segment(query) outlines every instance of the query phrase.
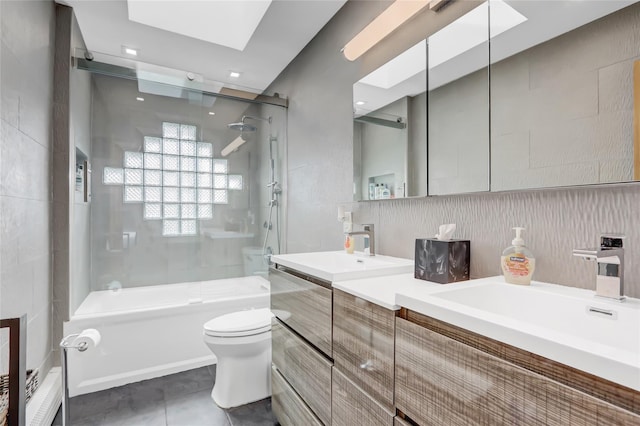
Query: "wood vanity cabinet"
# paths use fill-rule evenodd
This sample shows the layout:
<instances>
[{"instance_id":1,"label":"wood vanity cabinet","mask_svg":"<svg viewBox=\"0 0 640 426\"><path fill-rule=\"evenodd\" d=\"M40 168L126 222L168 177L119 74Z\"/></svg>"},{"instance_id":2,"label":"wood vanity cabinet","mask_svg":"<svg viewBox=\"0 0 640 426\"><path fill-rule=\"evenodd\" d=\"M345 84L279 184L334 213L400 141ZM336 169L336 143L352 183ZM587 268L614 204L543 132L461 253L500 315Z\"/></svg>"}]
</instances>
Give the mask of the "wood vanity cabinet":
<instances>
[{"instance_id":1,"label":"wood vanity cabinet","mask_svg":"<svg viewBox=\"0 0 640 426\"><path fill-rule=\"evenodd\" d=\"M419 314L403 310L403 316L412 320L398 318L396 322L396 376L395 389L396 407L418 425L534 425L640 425L640 393L591 376L589 377L591 390L581 391L571 386L572 375L581 381L586 374L555 362ZM589 392L604 396L609 388L611 393L609 402L589 394ZM501 358L511 354L517 354L512 361ZM535 370L555 375L556 380ZM629 405L624 409L610 402ZM517 365L520 361L527 364L527 368Z\"/></svg>"},{"instance_id":2,"label":"wood vanity cabinet","mask_svg":"<svg viewBox=\"0 0 640 426\"><path fill-rule=\"evenodd\" d=\"M335 367L350 380L368 394L388 411L395 411L393 398L394 386L394 340L396 311L387 309L340 290L334 288L333 325L333 350Z\"/></svg>"},{"instance_id":3,"label":"wood vanity cabinet","mask_svg":"<svg viewBox=\"0 0 640 426\"><path fill-rule=\"evenodd\" d=\"M353 426L357 425L376 426L393 426L394 422L395 410L392 412L380 405L344 375L337 368L333 368L332 393L332 426Z\"/></svg>"},{"instance_id":4,"label":"wood vanity cabinet","mask_svg":"<svg viewBox=\"0 0 640 426\"><path fill-rule=\"evenodd\" d=\"M272 362L282 376L300 396L323 423L327 425L331 424L331 374L332 364L321 354L276 319L272 325Z\"/></svg>"},{"instance_id":5,"label":"wood vanity cabinet","mask_svg":"<svg viewBox=\"0 0 640 426\"><path fill-rule=\"evenodd\" d=\"M315 415L274 366L272 366L272 409L277 415L279 422L282 426L297 426L301 425L316 426L322 426L322 422Z\"/></svg>"},{"instance_id":6,"label":"wood vanity cabinet","mask_svg":"<svg viewBox=\"0 0 640 426\"><path fill-rule=\"evenodd\" d=\"M271 310L276 317L272 325L272 364L277 374L275 380L273 412L282 425L298 425L316 424L309 418L309 413L313 414L317 421L327 426L331 425L331 371L333 366L332 353L332 291L330 283L283 267L270 268L271 296Z\"/></svg>"}]
</instances>

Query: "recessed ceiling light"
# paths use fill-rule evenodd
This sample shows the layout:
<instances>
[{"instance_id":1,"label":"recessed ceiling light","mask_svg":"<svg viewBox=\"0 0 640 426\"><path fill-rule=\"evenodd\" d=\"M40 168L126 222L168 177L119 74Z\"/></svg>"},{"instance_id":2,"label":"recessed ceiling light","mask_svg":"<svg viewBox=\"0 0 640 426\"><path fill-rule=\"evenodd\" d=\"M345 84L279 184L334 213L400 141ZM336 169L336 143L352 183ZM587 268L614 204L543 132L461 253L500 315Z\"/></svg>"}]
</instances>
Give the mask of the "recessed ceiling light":
<instances>
[{"instance_id":1,"label":"recessed ceiling light","mask_svg":"<svg viewBox=\"0 0 640 426\"><path fill-rule=\"evenodd\" d=\"M229 75L232 78L239 78L241 74L239 72L231 71Z\"/></svg>"},{"instance_id":2,"label":"recessed ceiling light","mask_svg":"<svg viewBox=\"0 0 640 426\"><path fill-rule=\"evenodd\" d=\"M356 105L361 106L366 104L366 102L364 101L358 101L357 100Z\"/></svg>"},{"instance_id":3,"label":"recessed ceiling light","mask_svg":"<svg viewBox=\"0 0 640 426\"><path fill-rule=\"evenodd\" d=\"M128 55L135 56L137 56L138 52L137 49L125 46L122 46L122 52Z\"/></svg>"},{"instance_id":4,"label":"recessed ceiling light","mask_svg":"<svg viewBox=\"0 0 640 426\"><path fill-rule=\"evenodd\" d=\"M144 98L142 97L136 97L136 100L139 101L144 101Z\"/></svg>"},{"instance_id":5,"label":"recessed ceiling light","mask_svg":"<svg viewBox=\"0 0 640 426\"><path fill-rule=\"evenodd\" d=\"M215 115L215 112L211 111L207 113L212 116Z\"/></svg>"}]
</instances>

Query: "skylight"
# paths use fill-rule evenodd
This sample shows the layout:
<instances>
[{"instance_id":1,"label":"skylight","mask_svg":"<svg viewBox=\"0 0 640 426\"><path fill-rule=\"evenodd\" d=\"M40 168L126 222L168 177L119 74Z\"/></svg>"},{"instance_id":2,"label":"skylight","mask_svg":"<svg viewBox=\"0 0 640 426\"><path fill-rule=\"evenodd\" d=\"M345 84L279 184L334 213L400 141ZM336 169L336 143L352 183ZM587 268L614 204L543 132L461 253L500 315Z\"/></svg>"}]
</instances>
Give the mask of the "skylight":
<instances>
[{"instance_id":1,"label":"skylight","mask_svg":"<svg viewBox=\"0 0 640 426\"><path fill-rule=\"evenodd\" d=\"M242 51L244 50L270 5L272 0L235 1L231 0L207 1L165 1L127 0L129 20L179 34Z\"/></svg>"}]
</instances>

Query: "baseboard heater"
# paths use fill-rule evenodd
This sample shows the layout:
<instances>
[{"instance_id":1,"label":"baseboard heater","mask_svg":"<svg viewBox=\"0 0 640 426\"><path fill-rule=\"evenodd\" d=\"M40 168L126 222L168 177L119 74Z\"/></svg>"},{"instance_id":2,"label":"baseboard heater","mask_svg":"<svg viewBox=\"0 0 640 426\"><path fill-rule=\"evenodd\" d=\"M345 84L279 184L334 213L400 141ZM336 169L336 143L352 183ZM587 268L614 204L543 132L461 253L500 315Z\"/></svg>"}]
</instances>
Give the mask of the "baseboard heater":
<instances>
[{"instance_id":1,"label":"baseboard heater","mask_svg":"<svg viewBox=\"0 0 640 426\"><path fill-rule=\"evenodd\" d=\"M29 401L26 407L26 425L33 426L50 426L54 419L61 404L62 398L62 387L61 367L54 367L49 372Z\"/></svg>"}]
</instances>

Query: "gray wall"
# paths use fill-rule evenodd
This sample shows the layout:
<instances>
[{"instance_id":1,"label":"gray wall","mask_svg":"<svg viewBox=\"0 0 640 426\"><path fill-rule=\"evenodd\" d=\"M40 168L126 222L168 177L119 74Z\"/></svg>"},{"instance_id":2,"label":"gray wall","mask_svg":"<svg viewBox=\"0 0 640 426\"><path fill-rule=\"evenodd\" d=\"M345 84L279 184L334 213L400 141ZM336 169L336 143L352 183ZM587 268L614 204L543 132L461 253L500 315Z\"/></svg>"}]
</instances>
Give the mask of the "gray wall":
<instances>
[{"instance_id":1,"label":"gray wall","mask_svg":"<svg viewBox=\"0 0 640 426\"><path fill-rule=\"evenodd\" d=\"M51 122L53 89L52 78L54 42L54 3L49 1L1 1L0 6L2 35L0 52L1 56L1 84L0 201L0 317L14 317L26 313L28 317L27 340L27 363L29 368L39 368L43 377L52 365L51 309L52 292L51 263L52 258L50 213L51 209L50 171L52 156L52 139ZM7 336L3 331L0 341L0 351L3 355L0 371L6 372Z\"/></svg>"},{"instance_id":2,"label":"gray wall","mask_svg":"<svg viewBox=\"0 0 640 426\"><path fill-rule=\"evenodd\" d=\"M277 79L270 89L289 95L290 99L288 138L288 205L287 242L289 252L339 250L342 245L342 226L336 220L336 208L341 204L353 210L355 222L376 224L378 251L383 254L413 258L414 238L435 235L438 224L454 222L458 224L457 236L472 239L472 276L480 277L500 274L499 259L502 250L510 244L513 226L527 226L525 238L535 255L537 268L534 278L578 287L595 288L595 266L571 257L571 248L596 245L600 231L617 231L627 234L627 295L640 297L640 283L633 278L640 275L639 250L640 232L633 211L640 201L640 186L633 185L524 192L447 196L401 200L351 203L352 187L352 109L351 86L357 80L473 6L470 2L455 2L436 15L426 11L357 61L350 63L341 56L340 48L386 6L376 2L348 2Z\"/></svg>"}]
</instances>

